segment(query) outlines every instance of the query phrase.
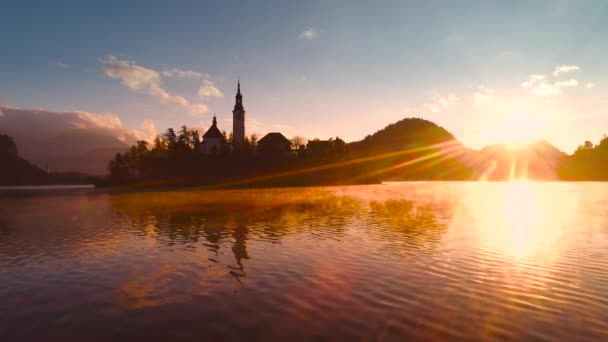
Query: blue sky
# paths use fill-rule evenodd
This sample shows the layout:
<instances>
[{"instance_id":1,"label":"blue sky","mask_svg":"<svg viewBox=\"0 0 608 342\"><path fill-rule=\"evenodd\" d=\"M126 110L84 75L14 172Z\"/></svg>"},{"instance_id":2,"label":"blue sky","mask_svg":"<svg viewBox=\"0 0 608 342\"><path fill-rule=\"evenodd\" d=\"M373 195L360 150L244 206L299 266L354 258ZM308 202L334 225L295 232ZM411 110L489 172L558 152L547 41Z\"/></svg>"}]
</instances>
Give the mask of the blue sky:
<instances>
[{"instance_id":1,"label":"blue sky","mask_svg":"<svg viewBox=\"0 0 608 342\"><path fill-rule=\"evenodd\" d=\"M476 149L491 143L546 139L569 153L585 139L598 140L608 129L606 86L608 79L608 1L561 1L263 1L256 2L192 1L2 1L0 16L0 105L54 111L84 111L105 117L116 116L125 128L153 132L186 124L204 130L216 113L221 128L231 131L231 114L237 78L241 79L248 124L246 133L280 131L288 135L326 138L337 135L347 140L357 140L401 118L415 116L429 119L448 129L467 145Z\"/></svg>"}]
</instances>

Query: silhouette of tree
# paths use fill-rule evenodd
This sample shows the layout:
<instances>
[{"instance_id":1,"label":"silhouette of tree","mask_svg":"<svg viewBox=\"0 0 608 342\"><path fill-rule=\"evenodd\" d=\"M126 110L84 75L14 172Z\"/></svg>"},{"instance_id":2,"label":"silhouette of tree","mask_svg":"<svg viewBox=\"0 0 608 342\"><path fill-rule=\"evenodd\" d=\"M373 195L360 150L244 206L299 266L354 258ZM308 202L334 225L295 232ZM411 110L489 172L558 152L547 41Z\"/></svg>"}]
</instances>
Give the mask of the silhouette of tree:
<instances>
[{"instance_id":1,"label":"silhouette of tree","mask_svg":"<svg viewBox=\"0 0 608 342\"><path fill-rule=\"evenodd\" d=\"M292 148L294 149L298 149L302 146L305 146L307 141L306 140L304 137L298 135L294 135L291 140Z\"/></svg>"}]
</instances>

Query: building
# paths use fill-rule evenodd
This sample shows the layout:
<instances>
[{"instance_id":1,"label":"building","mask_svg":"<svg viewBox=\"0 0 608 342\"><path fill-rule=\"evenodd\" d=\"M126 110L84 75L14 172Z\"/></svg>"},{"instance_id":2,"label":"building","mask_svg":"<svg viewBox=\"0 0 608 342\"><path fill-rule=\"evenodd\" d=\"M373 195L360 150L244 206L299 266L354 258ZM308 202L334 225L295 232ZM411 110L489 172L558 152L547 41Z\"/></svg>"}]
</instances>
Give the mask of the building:
<instances>
[{"instance_id":1,"label":"building","mask_svg":"<svg viewBox=\"0 0 608 342\"><path fill-rule=\"evenodd\" d=\"M237 87L236 102L233 111L233 151L239 151L241 150L245 140L245 112L242 101L242 96L240 90L240 82L239 80Z\"/></svg>"},{"instance_id":2,"label":"building","mask_svg":"<svg viewBox=\"0 0 608 342\"><path fill-rule=\"evenodd\" d=\"M203 136L203 140L201 144L201 152L208 155L220 153L224 140L224 136L217 127L217 121L214 115L212 125Z\"/></svg>"},{"instance_id":3,"label":"building","mask_svg":"<svg viewBox=\"0 0 608 342\"><path fill-rule=\"evenodd\" d=\"M266 135L258 141L258 151L261 155L278 157L283 156L287 156L291 154L291 142L284 136L280 133L276 132L266 134Z\"/></svg>"},{"instance_id":4,"label":"building","mask_svg":"<svg viewBox=\"0 0 608 342\"><path fill-rule=\"evenodd\" d=\"M327 157L330 153L332 149L332 142L329 140L320 140L312 140L308 141L306 149L306 155L318 159Z\"/></svg>"}]
</instances>

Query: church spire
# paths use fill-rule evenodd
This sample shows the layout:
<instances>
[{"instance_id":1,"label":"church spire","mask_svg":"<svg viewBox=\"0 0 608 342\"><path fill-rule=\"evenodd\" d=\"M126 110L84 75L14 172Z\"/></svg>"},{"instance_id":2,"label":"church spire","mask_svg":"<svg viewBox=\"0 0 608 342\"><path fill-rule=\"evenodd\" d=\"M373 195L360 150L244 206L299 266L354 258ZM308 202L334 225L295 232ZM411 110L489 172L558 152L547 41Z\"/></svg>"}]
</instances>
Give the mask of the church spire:
<instances>
[{"instance_id":1,"label":"church spire","mask_svg":"<svg viewBox=\"0 0 608 342\"><path fill-rule=\"evenodd\" d=\"M213 127L217 126L217 122L215 114L213 117L213 121L212 126L215 126Z\"/></svg>"},{"instance_id":2,"label":"church spire","mask_svg":"<svg viewBox=\"0 0 608 342\"><path fill-rule=\"evenodd\" d=\"M235 105L235 110L241 109L239 110L244 110L243 108L242 99L243 97L240 90L240 80L239 78L237 85L237 93L235 97L236 98Z\"/></svg>"}]
</instances>

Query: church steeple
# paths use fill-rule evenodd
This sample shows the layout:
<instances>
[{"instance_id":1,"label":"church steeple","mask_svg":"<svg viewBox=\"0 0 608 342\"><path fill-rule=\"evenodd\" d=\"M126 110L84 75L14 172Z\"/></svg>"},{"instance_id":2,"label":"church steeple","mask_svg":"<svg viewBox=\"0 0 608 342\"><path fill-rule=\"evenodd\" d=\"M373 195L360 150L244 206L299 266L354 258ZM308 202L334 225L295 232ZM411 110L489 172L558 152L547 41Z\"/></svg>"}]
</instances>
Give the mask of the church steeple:
<instances>
[{"instance_id":1,"label":"church steeple","mask_svg":"<svg viewBox=\"0 0 608 342\"><path fill-rule=\"evenodd\" d=\"M233 148L235 152L240 150L245 139L245 110L243 106L242 99L243 97L241 93L240 86L240 78L237 84L237 92L235 98L235 103L233 111Z\"/></svg>"},{"instance_id":2,"label":"church steeple","mask_svg":"<svg viewBox=\"0 0 608 342\"><path fill-rule=\"evenodd\" d=\"M234 110L244 110L242 102L242 95L240 89L240 79L237 84L237 93L235 97L236 99L235 103Z\"/></svg>"}]
</instances>

